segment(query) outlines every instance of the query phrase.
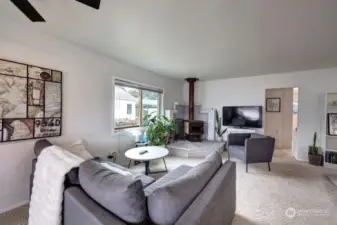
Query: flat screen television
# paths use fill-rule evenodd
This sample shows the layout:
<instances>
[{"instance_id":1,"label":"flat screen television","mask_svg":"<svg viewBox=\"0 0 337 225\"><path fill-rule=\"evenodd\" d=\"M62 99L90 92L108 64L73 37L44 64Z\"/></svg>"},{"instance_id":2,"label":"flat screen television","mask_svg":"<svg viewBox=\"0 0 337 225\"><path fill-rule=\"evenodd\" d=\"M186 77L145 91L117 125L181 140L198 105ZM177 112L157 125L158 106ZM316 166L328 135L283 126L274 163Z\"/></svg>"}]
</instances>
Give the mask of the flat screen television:
<instances>
[{"instance_id":1,"label":"flat screen television","mask_svg":"<svg viewBox=\"0 0 337 225\"><path fill-rule=\"evenodd\" d=\"M262 106L232 106L230 107L223 107L222 119L224 127L225 126L230 126L244 128L262 128Z\"/></svg>"}]
</instances>

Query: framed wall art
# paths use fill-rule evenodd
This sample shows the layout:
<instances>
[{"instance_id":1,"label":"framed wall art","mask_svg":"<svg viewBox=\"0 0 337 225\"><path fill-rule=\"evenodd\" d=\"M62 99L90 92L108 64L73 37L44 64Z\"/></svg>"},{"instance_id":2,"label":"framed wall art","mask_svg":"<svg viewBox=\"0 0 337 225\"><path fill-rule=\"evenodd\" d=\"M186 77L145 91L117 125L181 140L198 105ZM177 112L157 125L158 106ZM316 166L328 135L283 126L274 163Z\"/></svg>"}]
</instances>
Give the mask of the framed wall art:
<instances>
[{"instance_id":1,"label":"framed wall art","mask_svg":"<svg viewBox=\"0 0 337 225\"><path fill-rule=\"evenodd\" d=\"M337 113L328 113L327 116L328 117L327 120L328 135L337 136Z\"/></svg>"},{"instance_id":2,"label":"framed wall art","mask_svg":"<svg viewBox=\"0 0 337 225\"><path fill-rule=\"evenodd\" d=\"M0 142L4 142L49 137L61 136L62 118L62 72L56 70L0 59Z\"/></svg>"},{"instance_id":3,"label":"framed wall art","mask_svg":"<svg viewBox=\"0 0 337 225\"><path fill-rule=\"evenodd\" d=\"M266 112L281 112L281 98L266 98Z\"/></svg>"}]
</instances>

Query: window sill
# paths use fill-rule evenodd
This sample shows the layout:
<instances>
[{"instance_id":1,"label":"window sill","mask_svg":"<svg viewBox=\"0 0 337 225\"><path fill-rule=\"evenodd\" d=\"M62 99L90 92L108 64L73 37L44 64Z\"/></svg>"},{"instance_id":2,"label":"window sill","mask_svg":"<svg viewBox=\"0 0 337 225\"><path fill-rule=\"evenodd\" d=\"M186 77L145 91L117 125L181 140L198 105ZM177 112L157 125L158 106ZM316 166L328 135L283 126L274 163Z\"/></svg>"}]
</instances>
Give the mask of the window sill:
<instances>
[{"instance_id":1,"label":"window sill","mask_svg":"<svg viewBox=\"0 0 337 225\"><path fill-rule=\"evenodd\" d=\"M136 126L132 127L130 127L120 128L114 129L114 131L112 135L113 136L125 135L129 134L134 135L141 135L142 131L143 133L144 127Z\"/></svg>"},{"instance_id":2,"label":"window sill","mask_svg":"<svg viewBox=\"0 0 337 225\"><path fill-rule=\"evenodd\" d=\"M137 125L135 126L129 126L117 128L115 128L115 131L122 130L131 129L135 128L139 128L141 126Z\"/></svg>"}]
</instances>

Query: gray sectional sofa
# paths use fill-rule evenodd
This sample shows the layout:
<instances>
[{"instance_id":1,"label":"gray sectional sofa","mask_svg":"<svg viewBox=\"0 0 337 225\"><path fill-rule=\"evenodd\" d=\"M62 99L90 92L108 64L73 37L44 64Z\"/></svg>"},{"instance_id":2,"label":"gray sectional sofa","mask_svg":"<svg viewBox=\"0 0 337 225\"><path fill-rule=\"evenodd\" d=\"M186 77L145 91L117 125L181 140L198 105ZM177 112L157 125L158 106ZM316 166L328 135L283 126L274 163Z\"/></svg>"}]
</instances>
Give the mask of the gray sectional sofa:
<instances>
[{"instance_id":1,"label":"gray sectional sofa","mask_svg":"<svg viewBox=\"0 0 337 225\"><path fill-rule=\"evenodd\" d=\"M184 225L224 225L231 224L236 211L236 163L228 161L223 164L219 152L213 152L198 165L194 167L182 165L157 180L142 174L126 174L129 170L113 163L99 160L89 160L81 164L78 170L78 185L67 185L64 194L63 225L124 225L133 224Z\"/></svg>"}]
</instances>

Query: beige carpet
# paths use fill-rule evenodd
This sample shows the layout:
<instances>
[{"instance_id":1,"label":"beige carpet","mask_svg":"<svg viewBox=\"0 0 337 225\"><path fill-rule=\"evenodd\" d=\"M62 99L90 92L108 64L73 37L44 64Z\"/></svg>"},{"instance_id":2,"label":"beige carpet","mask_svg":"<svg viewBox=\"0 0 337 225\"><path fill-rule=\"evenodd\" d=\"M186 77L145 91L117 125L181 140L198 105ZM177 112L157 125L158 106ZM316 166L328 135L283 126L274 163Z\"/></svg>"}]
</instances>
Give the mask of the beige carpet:
<instances>
[{"instance_id":1,"label":"beige carpet","mask_svg":"<svg viewBox=\"0 0 337 225\"><path fill-rule=\"evenodd\" d=\"M2 214L0 214L0 225L27 225L28 217L28 205L21 207L6 213Z\"/></svg>"},{"instance_id":2,"label":"beige carpet","mask_svg":"<svg viewBox=\"0 0 337 225\"><path fill-rule=\"evenodd\" d=\"M249 172L245 174L245 165L237 160L237 209L233 224L238 225L248 225L263 224L284 225L288 224L305 225L332 225L337 224L337 188L330 177L337 177L337 170L328 169L320 167L316 167L295 161L286 151L279 151L274 154L274 161L271 165L272 172L268 172L267 164L258 164L249 166ZM26 225L28 208L25 206L5 214L0 215L0 225ZM185 159L174 157L167 157L166 161L169 171L182 164L195 165L201 160L197 159ZM161 160L152 165L152 170L163 169L163 164ZM142 163L132 169L136 171L143 171L144 167ZM223 157L226 161L226 152ZM226 207L225 201L222 207ZM160 176L160 174L155 174L155 176Z\"/></svg>"}]
</instances>

